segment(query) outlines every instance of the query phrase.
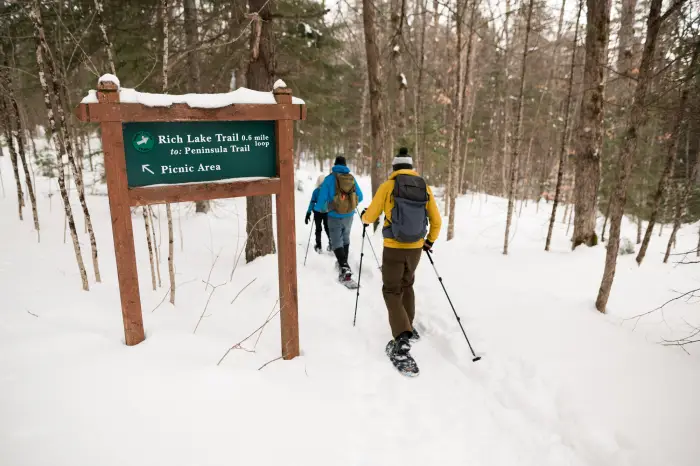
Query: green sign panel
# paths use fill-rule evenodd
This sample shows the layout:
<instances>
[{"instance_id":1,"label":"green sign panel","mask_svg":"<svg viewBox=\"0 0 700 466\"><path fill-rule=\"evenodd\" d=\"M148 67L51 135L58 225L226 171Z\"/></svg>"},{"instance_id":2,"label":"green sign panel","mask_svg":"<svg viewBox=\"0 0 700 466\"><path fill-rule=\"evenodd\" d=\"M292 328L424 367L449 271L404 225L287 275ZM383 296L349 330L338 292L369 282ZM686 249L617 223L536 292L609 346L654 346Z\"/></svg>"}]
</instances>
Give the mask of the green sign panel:
<instances>
[{"instance_id":1,"label":"green sign panel","mask_svg":"<svg viewBox=\"0 0 700 466\"><path fill-rule=\"evenodd\" d=\"M151 185L217 181L234 178L253 177L276 177L275 126L273 121L212 121L208 122L141 122L123 123L123 133L128 183L129 187L138 187Z\"/></svg>"}]
</instances>

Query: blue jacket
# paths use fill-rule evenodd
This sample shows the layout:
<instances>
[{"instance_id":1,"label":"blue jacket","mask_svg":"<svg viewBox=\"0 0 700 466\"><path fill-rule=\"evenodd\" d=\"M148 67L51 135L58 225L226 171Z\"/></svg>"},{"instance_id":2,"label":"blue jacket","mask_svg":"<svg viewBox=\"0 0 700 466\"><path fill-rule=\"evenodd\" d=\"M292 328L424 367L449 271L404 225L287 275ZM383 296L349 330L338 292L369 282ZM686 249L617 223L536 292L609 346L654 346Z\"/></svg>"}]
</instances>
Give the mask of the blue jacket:
<instances>
[{"instance_id":1,"label":"blue jacket","mask_svg":"<svg viewBox=\"0 0 700 466\"><path fill-rule=\"evenodd\" d=\"M316 187L318 188L315 188L312 194L311 198L307 211L307 213L311 213L314 209L316 211L315 206L317 203L320 190L320 187Z\"/></svg>"},{"instance_id":2,"label":"blue jacket","mask_svg":"<svg viewBox=\"0 0 700 466\"><path fill-rule=\"evenodd\" d=\"M351 173L348 167L341 165L335 165L332 169L332 174L327 176L321 186L314 210L322 212L328 211L329 217L342 218L350 217L356 213L339 214L333 210L329 210L328 204L332 201L336 193L336 181L334 173ZM358 199L358 204L363 201L363 194L355 179L355 188Z\"/></svg>"}]
</instances>

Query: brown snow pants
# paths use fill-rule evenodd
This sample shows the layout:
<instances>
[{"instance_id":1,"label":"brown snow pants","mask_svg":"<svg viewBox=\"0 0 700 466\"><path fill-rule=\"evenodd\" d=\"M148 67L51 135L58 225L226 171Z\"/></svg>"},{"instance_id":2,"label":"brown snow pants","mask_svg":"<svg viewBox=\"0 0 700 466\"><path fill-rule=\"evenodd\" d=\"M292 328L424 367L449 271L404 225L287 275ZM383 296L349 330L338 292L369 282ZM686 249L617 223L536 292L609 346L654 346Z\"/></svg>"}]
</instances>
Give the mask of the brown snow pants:
<instances>
[{"instance_id":1,"label":"brown snow pants","mask_svg":"<svg viewBox=\"0 0 700 466\"><path fill-rule=\"evenodd\" d=\"M383 285L382 292L388 311L389 321L394 339L403 332L413 330L412 326L415 314L415 300L413 286L415 278L415 271L421 258L422 248L414 249L403 249L384 247L383 252L382 275Z\"/></svg>"}]
</instances>

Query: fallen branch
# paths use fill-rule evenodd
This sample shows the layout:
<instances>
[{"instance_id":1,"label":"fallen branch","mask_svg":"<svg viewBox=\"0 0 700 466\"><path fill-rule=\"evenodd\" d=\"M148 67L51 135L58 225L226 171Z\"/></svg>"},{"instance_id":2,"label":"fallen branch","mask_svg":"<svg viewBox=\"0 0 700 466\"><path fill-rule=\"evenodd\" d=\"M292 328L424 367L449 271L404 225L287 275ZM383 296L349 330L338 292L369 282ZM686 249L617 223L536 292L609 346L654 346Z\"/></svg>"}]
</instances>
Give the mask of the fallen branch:
<instances>
[{"instance_id":1,"label":"fallen branch","mask_svg":"<svg viewBox=\"0 0 700 466\"><path fill-rule=\"evenodd\" d=\"M235 301L243 291L255 281L257 280L257 277L255 277L247 284L241 289L233 299L230 304L233 304Z\"/></svg>"},{"instance_id":2,"label":"fallen branch","mask_svg":"<svg viewBox=\"0 0 700 466\"><path fill-rule=\"evenodd\" d=\"M260 367L259 366L258 371L262 370L265 367L271 363L275 361L279 360L283 358L283 356L280 356L267 362Z\"/></svg>"},{"instance_id":3,"label":"fallen branch","mask_svg":"<svg viewBox=\"0 0 700 466\"><path fill-rule=\"evenodd\" d=\"M169 287L162 299L156 307L151 311L152 313L160 307L163 303L167 297L170 292L171 287ZM178 287L182 286L182 285L190 283L195 281L198 279L194 279L175 285Z\"/></svg>"},{"instance_id":4,"label":"fallen branch","mask_svg":"<svg viewBox=\"0 0 700 466\"><path fill-rule=\"evenodd\" d=\"M229 348L217 363L217 366L221 364L221 363L230 352L231 350L236 349L243 349L249 352L254 352L254 350L247 350L240 346L259 331L263 329L276 315L280 313L281 307L273 314L260 326L252 332L246 337L242 340ZM278 299L272 309L277 306L279 301Z\"/></svg>"},{"instance_id":5,"label":"fallen branch","mask_svg":"<svg viewBox=\"0 0 700 466\"><path fill-rule=\"evenodd\" d=\"M208 305L214 293L219 287L224 285L228 283L229 282L225 282L215 286L207 282L205 282L207 287L212 285L212 291L211 291L207 300L204 308L197 323L197 324L194 329L193 334L195 334L197 329L204 317L204 315L208 307Z\"/></svg>"}]
</instances>

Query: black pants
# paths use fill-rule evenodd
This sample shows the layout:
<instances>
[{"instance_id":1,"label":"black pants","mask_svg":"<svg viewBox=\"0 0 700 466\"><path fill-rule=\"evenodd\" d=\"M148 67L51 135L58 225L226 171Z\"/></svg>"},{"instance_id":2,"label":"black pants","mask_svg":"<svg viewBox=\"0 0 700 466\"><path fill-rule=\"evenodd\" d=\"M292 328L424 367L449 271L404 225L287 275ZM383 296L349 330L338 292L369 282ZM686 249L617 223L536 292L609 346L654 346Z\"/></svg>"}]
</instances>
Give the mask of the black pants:
<instances>
[{"instance_id":1,"label":"black pants","mask_svg":"<svg viewBox=\"0 0 700 466\"><path fill-rule=\"evenodd\" d=\"M325 230L327 236L330 244L330 237L328 225L328 213L321 213L314 211L315 233L315 244L317 248L321 248L321 237L322 229Z\"/></svg>"}]
</instances>

